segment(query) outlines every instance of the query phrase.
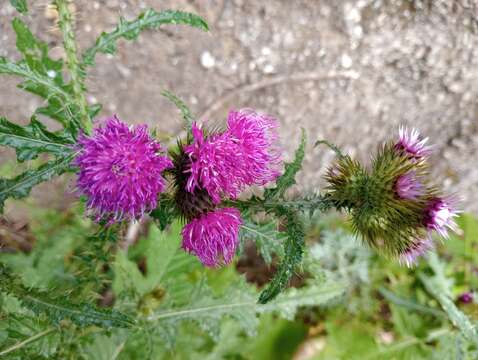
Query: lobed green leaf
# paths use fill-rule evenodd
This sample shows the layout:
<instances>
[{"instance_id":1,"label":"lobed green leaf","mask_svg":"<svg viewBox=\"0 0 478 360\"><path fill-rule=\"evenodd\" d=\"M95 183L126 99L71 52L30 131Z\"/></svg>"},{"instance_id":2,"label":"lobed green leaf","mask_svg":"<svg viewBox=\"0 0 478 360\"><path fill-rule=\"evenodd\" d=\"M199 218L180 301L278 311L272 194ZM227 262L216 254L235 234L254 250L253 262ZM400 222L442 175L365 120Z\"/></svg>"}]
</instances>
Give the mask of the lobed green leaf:
<instances>
[{"instance_id":1,"label":"lobed green leaf","mask_svg":"<svg viewBox=\"0 0 478 360\"><path fill-rule=\"evenodd\" d=\"M60 157L56 160L50 161L33 170L29 170L12 179L8 179L0 178L0 213L2 213L5 201L8 198L20 199L28 196L32 188L39 183L50 180L54 176L59 175L69 170L71 160L76 154L72 154L65 157Z\"/></svg>"},{"instance_id":2,"label":"lobed green leaf","mask_svg":"<svg viewBox=\"0 0 478 360\"><path fill-rule=\"evenodd\" d=\"M54 297L49 293L33 288L25 287L20 279L11 273L5 266L0 264L0 274L2 278L0 285L0 290L9 294L17 298L21 303L25 307L39 315L41 314L45 315L50 323L57 325L63 320L69 320L79 326L84 327L94 325L105 328L122 327L130 327L135 324L134 320L122 313L115 310L97 308L91 304L87 303L72 303L68 297L64 296Z\"/></svg>"},{"instance_id":3,"label":"lobed green leaf","mask_svg":"<svg viewBox=\"0 0 478 360\"><path fill-rule=\"evenodd\" d=\"M35 113L46 115L59 122L75 136L79 129L78 108L73 99L71 85L64 82L62 74L63 64L62 60L57 60L51 59L48 55L48 45L35 37L24 22L17 18L12 21L12 25L17 37L16 43L18 51L22 54L23 59L16 63L9 60L4 57L0 57L0 74L5 74L17 76L23 78L23 82L19 84L20 88L41 97L46 101L46 105L38 109Z\"/></svg>"},{"instance_id":4,"label":"lobed green leaf","mask_svg":"<svg viewBox=\"0 0 478 360\"><path fill-rule=\"evenodd\" d=\"M70 135L63 133L56 133L48 131L45 126L33 117L29 125L23 127L8 121L6 118L0 117L0 145L10 146L16 150L18 162L34 159L41 153L51 153L57 156L66 156L72 152L71 146L74 142Z\"/></svg>"},{"instance_id":5,"label":"lobed green leaf","mask_svg":"<svg viewBox=\"0 0 478 360\"><path fill-rule=\"evenodd\" d=\"M192 123L194 122L194 117L192 113L188 107L183 100L171 92L167 91L169 90L165 90L160 94L162 95L175 104L175 105L180 111L182 115L185 122L186 129L189 133L190 132L192 127Z\"/></svg>"},{"instance_id":6,"label":"lobed green leaf","mask_svg":"<svg viewBox=\"0 0 478 360\"><path fill-rule=\"evenodd\" d=\"M129 21L122 18L116 28L112 32L108 33L103 32L96 41L95 45L86 50L83 56L83 65L94 65L95 59L97 53L114 54L117 48L116 44L117 40L123 38L127 40L136 40L141 31L149 29L156 29L165 24L183 24L198 28L208 32L208 26L205 20L197 15L185 12L168 10L159 12L149 8L147 11L139 15L135 20Z\"/></svg>"},{"instance_id":7,"label":"lobed green leaf","mask_svg":"<svg viewBox=\"0 0 478 360\"><path fill-rule=\"evenodd\" d=\"M294 160L291 162L285 164L285 169L284 174L279 177L276 181L276 187L272 189L267 189L264 194L264 198L267 200L271 200L275 198L282 198L286 190L296 183L295 177L297 173L301 170L303 160L305 155L306 137L305 131L306 130L302 129L301 139L300 144L298 148L295 153Z\"/></svg>"},{"instance_id":8,"label":"lobed green leaf","mask_svg":"<svg viewBox=\"0 0 478 360\"><path fill-rule=\"evenodd\" d=\"M279 293L285 289L297 266L301 263L305 245L305 232L304 225L297 212L285 209L285 208L279 209L278 216L284 215L287 221L286 228L287 239L286 240L284 250L284 256L277 272L272 280L266 289L261 292L258 302L264 304L275 298Z\"/></svg>"},{"instance_id":9,"label":"lobed green leaf","mask_svg":"<svg viewBox=\"0 0 478 360\"><path fill-rule=\"evenodd\" d=\"M282 232L278 231L277 226L274 221L259 223L251 220L247 215L243 213L243 225L241 226L240 239L247 240L249 239L254 241L259 252L262 256L265 262L270 265L274 254L282 257L284 253L283 246L282 246L287 236Z\"/></svg>"}]
</instances>

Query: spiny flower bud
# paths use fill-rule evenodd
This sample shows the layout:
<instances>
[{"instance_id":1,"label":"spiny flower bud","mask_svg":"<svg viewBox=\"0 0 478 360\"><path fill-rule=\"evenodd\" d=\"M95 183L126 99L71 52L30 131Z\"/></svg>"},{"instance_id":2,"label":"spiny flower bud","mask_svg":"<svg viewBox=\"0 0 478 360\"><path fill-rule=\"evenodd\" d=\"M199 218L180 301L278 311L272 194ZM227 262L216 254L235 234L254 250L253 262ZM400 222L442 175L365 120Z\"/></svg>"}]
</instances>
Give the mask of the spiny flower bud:
<instances>
[{"instance_id":1,"label":"spiny flower bud","mask_svg":"<svg viewBox=\"0 0 478 360\"><path fill-rule=\"evenodd\" d=\"M431 236L432 231L436 231L440 236L447 237L447 229L455 230L456 225L453 219L457 214L452 201L439 195L438 190L429 184L429 172L426 158L430 153L430 147L425 146L426 139L422 139L416 130L408 131L400 128L399 142L384 144L373 158L370 169L366 169L358 162L353 160L348 156L342 156L329 170L326 175L328 196L340 208L346 209L351 215L352 227L370 246L387 255L398 258L400 263L410 266L416 262L418 258L433 247Z\"/></svg>"},{"instance_id":2,"label":"spiny flower bud","mask_svg":"<svg viewBox=\"0 0 478 360\"><path fill-rule=\"evenodd\" d=\"M79 167L77 186L81 193L87 196L87 205L98 220L102 219L110 222L139 218L146 212L156 208L158 196L165 188L165 181L162 175L162 171L172 166L171 160L161 154L161 145L148 135L147 125L133 127L123 123L115 116L106 121L105 125L96 129L91 137L81 135L79 141L79 154L73 163Z\"/></svg>"}]
</instances>

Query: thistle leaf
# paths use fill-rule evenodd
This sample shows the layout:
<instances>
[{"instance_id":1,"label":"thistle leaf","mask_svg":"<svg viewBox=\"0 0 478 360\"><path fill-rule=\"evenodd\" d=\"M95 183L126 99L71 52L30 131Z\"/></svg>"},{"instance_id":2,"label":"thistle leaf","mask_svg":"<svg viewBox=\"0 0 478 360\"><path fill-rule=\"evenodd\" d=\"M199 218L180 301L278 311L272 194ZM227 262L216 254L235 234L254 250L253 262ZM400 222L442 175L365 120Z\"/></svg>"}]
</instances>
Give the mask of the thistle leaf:
<instances>
[{"instance_id":1,"label":"thistle leaf","mask_svg":"<svg viewBox=\"0 0 478 360\"><path fill-rule=\"evenodd\" d=\"M436 298L454 326L458 328L466 339L478 346L478 331L468 316L458 309L451 298L450 281L446 276L444 266L439 260L437 254L431 253L428 259L435 275L431 277L420 272L419 277L428 292Z\"/></svg>"},{"instance_id":2,"label":"thistle leaf","mask_svg":"<svg viewBox=\"0 0 478 360\"><path fill-rule=\"evenodd\" d=\"M277 225L273 222L258 223L253 221L245 214L243 214L243 224L241 228L240 236L241 240L253 240L255 243L259 252L262 256L265 262L270 265L272 262L272 258L274 254L278 255L280 257L284 255L283 243L287 237L285 233L277 231Z\"/></svg>"},{"instance_id":3,"label":"thistle leaf","mask_svg":"<svg viewBox=\"0 0 478 360\"><path fill-rule=\"evenodd\" d=\"M24 286L19 278L10 273L6 266L0 265L0 274L2 278L0 285L1 290L15 297L27 308L37 314L45 314L50 323L57 325L61 321L66 319L71 321L79 326L84 327L94 325L106 328L119 327L130 327L134 325L134 321L126 315L115 310L99 309L89 303L77 304L71 303L68 297L53 297L48 293L32 288L28 288Z\"/></svg>"},{"instance_id":4,"label":"thistle leaf","mask_svg":"<svg viewBox=\"0 0 478 360\"><path fill-rule=\"evenodd\" d=\"M255 291L242 279L226 290L222 296L214 297L208 287L200 284L200 290L195 292L191 302L182 308L162 311L150 316L148 320L157 322L164 327L174 326L180 320L192 320L196 322L204 329L214 336L219 329L220 321L225 316L234 318L249 335L255 335L258 323L257 314L269 312L276 313L288 319L293 319L299 307L323 305L334 298L343 294L345 287L342 283L326 283L318 285L313 285L299 289L289 289L274 300L265 305L259 304L255 301Z\"/></svg>"},{"instance_id":5,"label":"thistle leaf","mask_svg":"<svg viewBox=\"0 0 478 360\"><path fill-rule=\"evenodd\" d=\"M295 177L298 172L302 168L302 164L305 154L306 138L306 134L304 129L302 129L301 139L300 144L295 153L294 160L291 162L285 164L285 169L284 174L279 177L276 181L276 187L272 189L267 189L264 194L266 201L271 200L275 198L282 198L286 190L296 183Z\"/></svg>"},{"instance_id":6,"label":"thistle leaf","mask_svg":"<svg viewBox=\"0 0 478 360\"><path fill-rule=\"evenodd\" d=\"M159 12L149 8L147 11L139 15L137 19L130 21L121 18L119 23L115 29L109 33L102 33L96 41L95 45L86 50L83 56L83 61L84 65L94 65L96 53L115 54L117 47L115 42L121 38L128 40L135 40L141 31L149 29L158 29L161 25L168 24L183 24L198 28L208 32L208 25L202 18L194 14L185 12L168 10Z\"/></svg>"},{"instance_id":7,"label":"thistle leaf","mask_svg":"<svg viewBox=\"0 0 478 360\"><path fill-rule=\"evenodd\" d=\"M287 238L284 250L284 256L277 272L267 288L260 294L259 303L264 304L275 298L279 293L285 289L288 284L289 280L293 274L297 265L301 262L304 250L305 242L305 233L304 226L297 212L289 210L279 207L277 215L280 216L285 215L287 222L286 230Z\"/></svg>"},{"instance_id":8,"label":"thistle leaf","mask_svg":"<svg viewBox=\"0 0 478 360\"><path fill-rule=\"evenodd\" d=\"M161 231L165 230L173 221L176 216L176 212L175 208L174 203L168 196L163 195L158 202L158 207L152 211L149 215L154 219L157 225Z\"/></svg>"},{"instance_id":9,"label":"thistle leaf","mask_svg":"<svg viewBox=\"0 0 478 360\"><path fill-rule=\"evenodd\" d=\"M8 179L0 178L0 213L3 212L4 203L7 198L21 199L29 195L32 188L39 183L50 180L53 176L61 174L68 171L70 163L75 154L64 157L60 157L56 160L50 161L33 170L29 170L12 179Z\"/></svg>"},{"instance_id":10,"label":"thistle leaf","mask_svg":"<svg viewBox=\"0 0 478 360\"><path fill-rule=\"evenodd\" d=\"M62 76L63 62L51 59L48 55L48 45L36 38L28 28L26 24L16 17L12 23L13 28L16 34L17 38L16 42L17 48L23 56L23 59L16 63L0 56L0 74L14 75L25 79L19 86L20 88L43 98L47 103L47 105L37 110L37 113L46 115L60 122L64 127L69 129L72 134L76 134L79 128L78 121L78 107L73 100L71 86L65 83Z\"/></svg>"},{"instance_id":11,"label":"thistle leaf","mask_svg":"<svg viewBox=\"0 0 478 360\"><path fill-rule=\"evenodd\" d=\"M19 12L23 14L27 13L28 9L27 3L26 0L10 0L11 5Z\"/></svg>"},{"instance_id":12,"label":"thistle leaf","mask_svg":"<svg viewBox=\"0 0 478 360\"><path fill-rule=\"evenodd\" d=\"M51 153L57 156L66 156L72 152L72 148L67 145L74 144L74 140L67 134L49 132L43 124L33 117L29 125L24 127L9 122L6 118L0 117L0 145L5 145L16 149L18 162L35 159L41 153Z\"/></svg>"},{"instance_id":13,"label":"thistle leaf","mask_svg":"<svg viewBox=\"0 0 478 360\"><path fill-rule=\"evenodd\" d=\"M194 117L192 113L183 100L174 94L168 91L169 90L165 90L160 94L162 95L175 104L175 105L180 111L182 115L185 122L186 129L189 133L191 131L193 120L194 122Z\"/></svg>"},{"instance_id":14,"label":"thistle leaf","mask_svg":"<svg viewBox=\"0 0 478 360\"><path fill-rule=\"evenodd\" d=\"M134 325L134 321L128 316L115 310L99 309L89 303L77 304L71 303L68 297L50 298L44 293L38 292L33 292L32 289L28 289L29 293L19 299L23 305L38 314L46 314L50 322L57 324L62 320L67 319L82 327L94 325L106 328L120 327L121 328L130 327Z\"/></svg>"}]
</instances>

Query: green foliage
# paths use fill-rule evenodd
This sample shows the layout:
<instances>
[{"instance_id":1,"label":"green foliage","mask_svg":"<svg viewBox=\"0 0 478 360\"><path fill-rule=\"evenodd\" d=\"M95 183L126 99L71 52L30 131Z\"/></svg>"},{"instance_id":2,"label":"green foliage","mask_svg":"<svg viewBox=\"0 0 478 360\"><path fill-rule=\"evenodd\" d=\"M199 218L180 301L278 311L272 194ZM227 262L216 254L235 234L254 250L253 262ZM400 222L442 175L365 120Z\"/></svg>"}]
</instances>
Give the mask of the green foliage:
<instances>
[{"instance_id":1,"label":"green foliage","mask_svg":"<svg viewBox=\"0 0 478 360\"><path fill-rule=\"evenodd\" d=\"M64 156L69 155L72 151L73 140L69 134L61 133L54 133L47 130L45 126L34 117L28 126L20 126L10 122L6 118L0 117L0 145L5 145L16 149L17 159L20 162L27 160L35 159L40 153L51 153L57 156Z\"/></svg>"},{"instance_id":2,"label":"green foliage","mask_svg":"<svg viewBox=\"0 0 478 360\"><path fill-rule=\"evenodd\" d=\"M62 73L63 65L61 60L53 60L48 55L48 46L33 35L24 22L17 18L15 18L12 23L15 32L17 36L16 44L18 49L23 56L23 59L16 63L10 61L4 57L0 57L0 74L5 74L18 76L24 79L18 87L39 96L44 99L47 103L46 107L39 108L36 113L46 115L59 122L69 130L72 134L76 134L79 130L78 107L73 99L71 85L64 82Z\"/></svg>"},{"instance_id":3,"label":"green foliage","mask_svg":"<svg viewBox=\"0 0 478 360\"><path fill-rule=\"evenodd\" d=\"M284 290L288 283L296 268L301 262L305 244L305 233L304 226L297 212L284 209L279 209L278 215L286 217L286 229L287 239L284 248L284 256L281 262L278 270L274 277L266 289L261 294L259 298L259 303L264 304L275 298L280 292Z\"/></svg>"},{"instance_id":4,"label":"green foliage","mask_svg":"<svg viewBox=\"0 0 478 360\"><path fill-rule=\"evenodd\" d=\"M278 198L282 198L286 190L290 187L296 183L295 177L297 173L301 170L303 161L305 154L306 138L306 134L304 129L302 129L301 139L300 144L295 153L293 161L285 164L285 168L284 172L276 181L276 187L272 189L267 189L264 194L266 201Z\"/></svg>"},{"instance_id":5,"label":"green foliage","mask_svg":"<svg viewBox=\"0 0 478 360\"><path fill-rule=\"evenodd\" d=\"M159 200L157 208L153 210L149 215L154 219L160 230L165 230L174 220L178 216L175 208L173 199L167 195L162 195Z\"/></svg>"},{"instance_id":6,"label":"green foliage","mask_svg":"<svg viewBox=\"0 0 478 360\"><path fill-rule=\"evenodd\" d=\"M474 343L478 347L478 331L475 324L461 311L457 307L451 298L451 287L452 283L451 280L446 277L444 266L439 260L436 254L430 254L429 259L430 264L435 274L431 277L424 274L420 274L419 277L426 289L428 291L436 298L454 326L458 328L466 339Z\"/></svg>"},{"instance_id":7,"label":"green foliage","mask_svg":"<svg viewBox=\"0 0 478 360\"><path fill-rule=\"evenodd\" d=\"M27 13L28 9L27 3L26 0L10 0L11 5L19 12L23 14Z\"/></svg>"},{"instance_id":8,"label":"green foliage","mask_svg":"<svg viewBox=\"0 0 478 360\"><path fill-rule=\"evenodd\" d=\"M117 27L111 33L103 33L96 41L95 45L86 50L83 56L83 61L84 65L94 65L95 59L97 53L114 54L116 51L116 42L121 38L128 40L135 40L141 31L149 29L156 29L165 24L183 24L198 28L208 32L208 25L202 18L194 14L185 12L168 10L159 12L149 8L147 11L139 15L137 19L130 21L121 18Z\"/></svg>"},{"instance_id":9,"label":"green foliage","mask_svg":"<svg viewBox=\"0 0 478 360\"><path fill-rule=\"evenodd\" d=\"M249 212L246 211L241 213L243 221L241 228L240 237L242 245L246 240L252 240L254 241L259 252L262 256L265 262L269 265L272 263L273 255L275 254L281 258L284 254L283 243L287 236L282 232L278 231L278 225L275 220L270 219L259 221L252 219Z\"/></svg>"},{"instance_id":10,"label":"green foliage","mask_svg":"<svg viewBox=\"0 0 478 360\"><path fill-rule=\"evenodd\" d=\"M93 325L107 328L116 327L128 327L134 324L133 320L120 312L108 309L99 309L88 303L73 304L68 296L58 296L54 297L49 293L32 288L26 287L22 284L21 280L10 273L6 267L2 265L0 268L0 274L2 278L0 290L15 297L28 309L39 315L45 315L50 323L57 325L63 320L69 320L79 326L83 327Z\"/></svg>"},{"instance_id":11,"label":"green foliage","mask_svg":"<svg viewBox=\"0 0 478 360\"><path fill-rule=\"evenodd\" d=\"M33 170L29 170L12 179L4 179L0 178L0 213L3 212L4 203L7 198L21 199L29 195L30 191L35 185L48 180L69 170L70 163L74 156L74 154L64 157L60 157L57 159L46 163Z\"/></svg>"},{"instance_id":12,"label":"green foliage","mask_svg":"<svg viewBox=\"0 0 478 360\"><path fill-rule=\"evenodd\" d=\"M171 92L167 90L165 90L160 94L162 95L175 104L175 105L180 111L184 120L186 129L189 133L191 130L192 124L194 121L194 117L192 113L188 107L183 100Z\"/></svg>"}]
</instances>

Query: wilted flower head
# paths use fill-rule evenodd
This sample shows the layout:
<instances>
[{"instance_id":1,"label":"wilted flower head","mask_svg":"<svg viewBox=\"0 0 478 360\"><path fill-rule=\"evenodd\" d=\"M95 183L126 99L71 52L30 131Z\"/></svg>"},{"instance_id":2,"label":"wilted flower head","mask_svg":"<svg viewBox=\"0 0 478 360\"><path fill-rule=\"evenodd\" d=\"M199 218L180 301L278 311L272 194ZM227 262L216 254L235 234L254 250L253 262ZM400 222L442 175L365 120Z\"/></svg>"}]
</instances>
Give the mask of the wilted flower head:
<instances>
[{"instance_id":1,"label":"wilted flower head","mask_svg":"<svg viewBox=\"0 0 478 360\"><path fill-rule=\"evenodd\" d=\"M416 129L409 130L406 128L401 127L399 130L399 141L395 145L395 149L401 151L418 160L426 158L432 151L432 147L427 145L428 138L422 138L419 133Z\"/></svg>"},{"instance_id":2,"label":"wilted flower head","mask_svg":"<svg viewBox=\"0 0 478 360\"><path fill-rule=\"evenodd\" d=\"M183 240L182 245L184 250L197 256L204 265L210 267L214 267L232 262L239 240L238 238L240 226L242 223L239 210L232 208L219 208L215 210L204 214L192 220L183 228L182 233Z\"/></svg>"},{"instance_id":3,"label":"wilted flower head","mask_svg":"<svg viewBox=\"0 0 478 360\"><path fill-rule=\"evenodd\" d=\"M206 138L203 130L199 128L194 123L193 130L193 143L185 147L185 152L190 158L190 168L186 171L190 173L186 189L191 192L198 188L207 190L214 202L219 203L222 197L236 198L246 186L255 185L263 185L276 179L280 173L281 156L277 144L277 121L270 117L258 114L249 110L231 111L228 117L227 128L224 132L212 134Z\"/></svg>"},{"instance_id":4,"label":"wilted flower head","mask_svg":"<svg viewBox=\"0 0 478 360\"><path fill-rule=\"evenodd\" d=\"M422 185L415 171L410 171L398 177L395 184L395 190L398 196L403 199L415 199L421 195L422 195L424 190Z\"/></svg>"},{"instance_id":5,"label":"wilted flower head","mask_svg":"<svg viewBox=\"0 0 478 360\"><path fill-rule=\"evenodd\" d=\"M443 237L447 237L447 229L456 229L453 218L457 215L454 204L449 199L441 196L439 190L430 184L430 175L425 156L429 155L431 148L425 145L426 139L421 139L416 131L409 132L401 127L398 142L384 144L373 158L371 168L367 169L349 156L342 156L329 170L326 176L328 184L328 196L338 208L343 208L350 212L353 229L371 246L385 254L398 258L399 262L410 266L414 264L420 256L433 247L432 232L435 231Z\"/></svg>"},{"instance_id":6,"label":"wilted flower head","mask_svg":"<svg viewBox=\"0 0 478 360\"><path fill-rule=\"evenodd\" d=\"M92 137L82 135L78 141L80 153L75 159L75 163L79 168L77 186L81 193L87 196L87 206L98 219L107 219L111 221L118 221L139 218L146 212L156 208L159 193L165 189L165 182L162 176L162 171L172 166L172 162L167 157L160 155L161 147L148 133L146 125L133 127L123 123L115 116L107 120L104 127L96 128Z\"/></svg>"},{"instance_id":7,"label":"wilted flower head","mask_svg":"<svg viewBox=\"0 0 478 360\"><path fill-rule=\"evenodd\" d=\"M445 198L441 198L437 197L429 201L425 210L424 220L424 224L428 230L434 230L446 239L448 236L448 229L456 232L457 226L453 218L458 217L458 213L455 206L456 200L451 197Z\"/></svg>"}]
</instances>

